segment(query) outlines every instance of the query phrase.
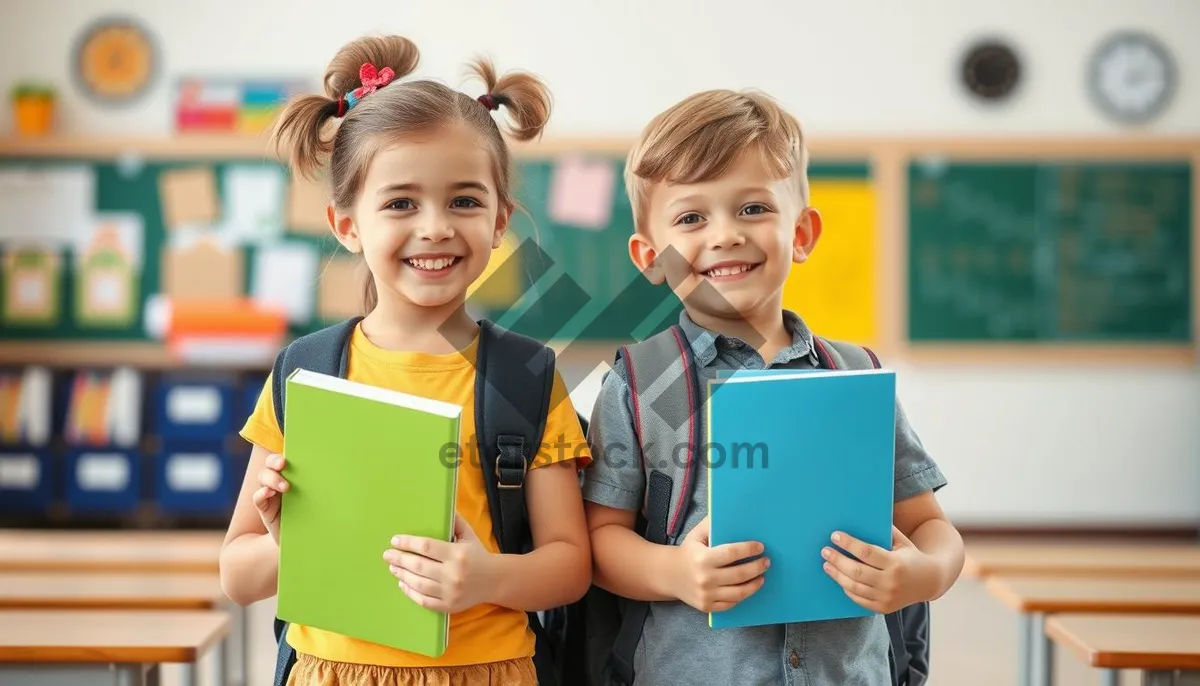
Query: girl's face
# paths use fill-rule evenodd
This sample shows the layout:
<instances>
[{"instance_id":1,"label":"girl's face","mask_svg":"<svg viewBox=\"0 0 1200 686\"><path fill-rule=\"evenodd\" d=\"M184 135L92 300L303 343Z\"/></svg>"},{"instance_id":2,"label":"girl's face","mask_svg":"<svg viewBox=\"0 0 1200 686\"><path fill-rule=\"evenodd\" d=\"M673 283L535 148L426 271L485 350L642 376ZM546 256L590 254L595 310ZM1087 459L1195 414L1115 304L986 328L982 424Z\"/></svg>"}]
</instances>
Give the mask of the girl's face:
<instances>
[{"instance_id":1,"label":"girl's face","mask_svg":"<svg viewBox=\"0 0 1200 686\"><path fill-rule=\"evenodd\" d=\"M424 307L456 306L464 300L469 287L485 270L492 250L500 245L512 210L502 205L496 188L489 149L479 136L465 127L454 125L405 138L379 151L374 157L351 215L334 219L335 234L350 251L362 251L376 285L381 304L388 300Z\"/></svg>"}]
</instances>

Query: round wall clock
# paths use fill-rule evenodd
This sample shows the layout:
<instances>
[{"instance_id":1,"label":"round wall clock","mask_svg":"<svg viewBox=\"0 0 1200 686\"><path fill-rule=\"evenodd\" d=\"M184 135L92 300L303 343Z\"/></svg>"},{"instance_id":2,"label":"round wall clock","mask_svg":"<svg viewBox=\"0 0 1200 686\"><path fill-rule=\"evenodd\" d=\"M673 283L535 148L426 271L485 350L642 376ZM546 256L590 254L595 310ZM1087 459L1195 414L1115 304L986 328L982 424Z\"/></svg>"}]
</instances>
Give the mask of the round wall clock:
<instances>
[{"instance_id":1,"label":"round wall clock","mask_svg":"<svg viewBox=\"0 0 1200 686\"><path fill-rule=\"evenodd\" d=\"M1010 95L1018 84L1021 74L1021 67L1019 59L1011 47L999 41L985 41L972 46L963 58L961 66L961 77L964 85L971 93L984 100L1001 100Z\"/></svg>"},{"instance_id":2,"label":"round wall clock","mask_svg":"<svg viewBox=\"0 0 1200 686\"><path fill-rule=\"evenodd\" d=\"M154 79L158 65L157 48L149 32L133 20L126 18L105 18L88 27L83 33L76 47L73 63L73 71L80 86L89 97L105 103L125 103L136 99L144 93Z\"/></svg>"},{"instance_id":3,"label":"round wall clock","mask_svg":"<svg viewBox=\"0 0 1200 686\"><path fill-rule=\"evenodd\" d=\"M1136 123L1148 121L1160 113L1170 101L1176 86L1176 74L1174 62L1167 48L1151 36L1142 32L1127 31L1117 33L1105 39L1093 54L1089 67L1088 88L1093 101L1107 114L1121 121Z\"/></svg>"}]
</instances>

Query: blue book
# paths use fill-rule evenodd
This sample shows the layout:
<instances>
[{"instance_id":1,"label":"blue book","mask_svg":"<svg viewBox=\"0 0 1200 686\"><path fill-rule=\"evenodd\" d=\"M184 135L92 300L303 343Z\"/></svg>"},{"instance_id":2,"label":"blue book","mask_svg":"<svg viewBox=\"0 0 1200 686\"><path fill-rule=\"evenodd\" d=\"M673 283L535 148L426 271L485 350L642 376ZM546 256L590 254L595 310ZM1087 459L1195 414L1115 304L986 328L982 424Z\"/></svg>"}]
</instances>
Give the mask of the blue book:
<instances>
[{"instance_id":1,"label":"blue book","mask_svg":"<svg viewBox=\"0 0 1200 686\"><path fill-rule=\"evenodd\" d=\"M761 541L771 562L762 588L730 609L708 615L712 628L740 627L870 616L872 612L854 602L823 569L822 547L833 546L830 536L837 530L886 549L891 549L893 519L896 379L893 371L747 370L725 375L708 383L708 504L711 546L744 541Z\"/></svg>"}]
</instances>

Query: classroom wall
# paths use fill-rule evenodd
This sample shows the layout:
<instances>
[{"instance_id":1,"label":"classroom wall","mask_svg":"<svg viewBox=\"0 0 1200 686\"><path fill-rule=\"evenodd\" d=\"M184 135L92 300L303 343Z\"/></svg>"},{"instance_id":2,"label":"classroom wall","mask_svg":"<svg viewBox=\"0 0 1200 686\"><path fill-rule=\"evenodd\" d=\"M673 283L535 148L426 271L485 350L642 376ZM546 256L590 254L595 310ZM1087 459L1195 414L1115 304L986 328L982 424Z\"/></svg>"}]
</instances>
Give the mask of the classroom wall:
<instances>
[{"instance_id":1,"label":"classroom wall","mask_svg":"<svg viewBox=\"0 0 1200 686\"><path fill-rule=\"evenodd\" d=\"M1200 4L1192 0L1015 0L990 4L927 0L826 2L692 0L532 2L341 0L335 3L273 0L164 3L157 0L44 2L0 0L0 83L31 76L68 78L69 46L89 19L108 10L131 10L159 34L165 79L136 108L112 109L90 104L71 89L64 93L64 125L74 132L143 134L169 131L170 78L182 73L304 75L317 79L338 45L364 31L399 31L415 39L424 53L421 73L459 84L462 61L479 51L493 53L501 66L534 69L548 80L558 100L549 135L633 135L651 115L690 92L709 87L760 87L778 96L802 118L812 137L921 133L990 136L1010 134L1123 135L1087 101L1083 77L1087 55L1101 35L1119 27L1140 27L1154 32L1173 49L1182 83L1173 105L1145 134L1200 134ZM910 417L952 481L942 498L949 512L963 523L1194 522L1200 517L1200 381L1195 369L1161 369L1137 364L1070 366L936 365L893 359ZM958 57L971 37L999 34L1013 41L1024 58L1025 84L1009 104L987 111L962 98L956 72ZM575 394L585 404L595 391L595 378ZM9 110L0 108L0 131L9 126Z\"/></svg>"}]
</instances>

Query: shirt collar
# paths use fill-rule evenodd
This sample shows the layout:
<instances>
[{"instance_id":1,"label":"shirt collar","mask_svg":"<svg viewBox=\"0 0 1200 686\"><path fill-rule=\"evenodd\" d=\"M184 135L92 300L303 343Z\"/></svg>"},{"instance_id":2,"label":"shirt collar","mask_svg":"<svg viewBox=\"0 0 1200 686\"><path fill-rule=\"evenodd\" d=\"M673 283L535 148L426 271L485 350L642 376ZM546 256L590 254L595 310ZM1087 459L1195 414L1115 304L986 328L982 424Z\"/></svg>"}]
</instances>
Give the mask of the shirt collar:
<instances>
[{"instance_id":1,"label":"shirt collar","mask_svg":"<svg viewBox=\"0 0 1200 686\"><path fill-rule=\"evenodd\" d=\"M679 324L692 349L697 365L706 366L716 359L719 349L741 349L750 347L743 340L734 336L728 336L703 327L694 322L685 310L680 313ZM792 344L788 347L780 350L773 361L767 361L767 366L774 364L784 364L814 353L813 335L809 328L797 314L785 309L783 313L785 327L792 333Z\"/></svg>"}]
</instances>

